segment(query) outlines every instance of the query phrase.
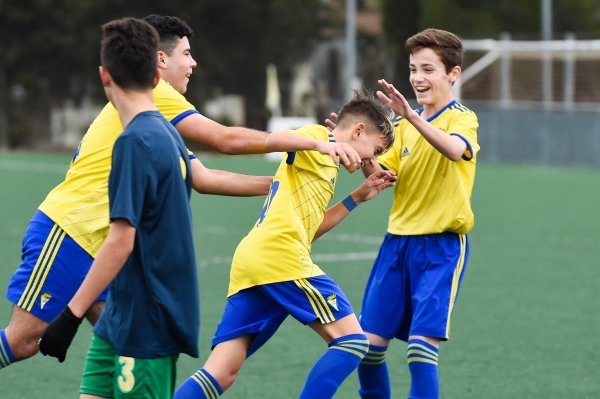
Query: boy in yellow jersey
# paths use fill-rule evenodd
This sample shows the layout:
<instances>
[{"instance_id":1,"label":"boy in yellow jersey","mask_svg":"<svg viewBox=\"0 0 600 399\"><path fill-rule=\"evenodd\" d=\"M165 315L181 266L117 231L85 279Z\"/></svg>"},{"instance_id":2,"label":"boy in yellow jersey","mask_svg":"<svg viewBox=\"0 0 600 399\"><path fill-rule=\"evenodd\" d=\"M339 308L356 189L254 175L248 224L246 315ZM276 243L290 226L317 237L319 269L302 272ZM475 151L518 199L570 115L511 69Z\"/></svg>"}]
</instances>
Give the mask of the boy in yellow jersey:
<instances>
[{"instance_id":1,"label":"boy in yellow jersey","mask_svg":"<svg viewBox=\"0 0 600 399\"><path fill-rule=\"evenodd\" d=\"M7 297L14 305L9 327L0 331L0 370L14 362L31 357L38 352L38 341L46 327L66 306L81 284L108 233L109 227L108 182L113 146L123 129L115 107L109 102L90 126L74 156L64 181L50 192L29 224L23 243L23 261L9 282ZM194 33L187 24L175 17L152 15L144 19L159 32L158 66L162 77L152 93L159 112L184 136L223 153L263 153L267 151L264 143L267 133L239 127L228 128L202 116L184 97L189 78L196 63L190 53L189 39ZM268 193L272 177L251 177L207 168L191 153L190 162L193 179L193 187L197 192L225 195L264 195ZM98 318L106 297L105 291L85 314L93 325Z\"/></svg>"},{"instance_id":2,"label":"boy in yellow jersey","mask_svg":"<svg viewBox=\"0 0 600 399\"><path fill-rule=\"evenodd\" d=\"M271 151L287 151L275 175L268 198L254 227L237 247L232 262L227 304L213 340L213 350L205 365L179 387L175 394L174 399L216 398L231 386L244 361L270 338L288 315L311 327L327 342L329 349L313 366L300 397L308 399L333 397L338 387L356 367L368 349L368 343L348 300L337 284L312 262L310 255L312 242L339 223L358 204L370 199L386 187L392 186L396 175L388 171L379 171L372 175L348 197L326 211L326 207L333 196L339 169L337 157L374 162L377 156L387 150L394 141L393 128L387 110L374 97L358 95L341 109L338 126L330 133L325 126L309 125L297 130L271 133L265 144Z\"/></svg>"},{"instance_id":3,"label":"boy in yellow jersey","mask_svg":"<svg viewBox=\"0 0 600 399\"><path fill-rule=\"evenodd\" d=\"M479 149L477 138L477 115L453 99L452 86L460 76L463 52L462 42L452 33L434 29L427 29L408 39L405 47L410 55L410 82L422 108L413 110L403 96L390 84L383 80L378 81L390 97L378 91L378 97L399 115L395 121L396 141L391 150L377 159L379 164L365 165L362 169L366 176L380 169L393 171L398 177L394 190L394 200L389 218L388 232L381 247L367 284L359 321L370 341L370 349L358 368L361 397L367 399L391 398L389 378L385 357L390 340L396 338L408 342L407 359L412 379L409 399L435 399L439 397L438 356L440 342L449 339L450 320L469 254L468 233L475 223L470 200L475 174L476 155Z\"/></svg>"}]
</instances>

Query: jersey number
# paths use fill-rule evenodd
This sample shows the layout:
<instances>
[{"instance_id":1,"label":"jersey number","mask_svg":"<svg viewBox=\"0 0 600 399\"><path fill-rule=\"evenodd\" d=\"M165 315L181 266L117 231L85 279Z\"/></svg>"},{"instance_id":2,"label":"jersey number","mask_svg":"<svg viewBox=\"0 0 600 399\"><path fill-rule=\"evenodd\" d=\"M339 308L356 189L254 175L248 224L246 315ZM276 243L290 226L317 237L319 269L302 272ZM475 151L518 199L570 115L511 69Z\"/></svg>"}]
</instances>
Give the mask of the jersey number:
<instances>
[{"instance_id":1,"label":"jersey number","mask_svg":"<svg viewBox=\"0 0 600 399\"><path fill-rule=\"evenodd\" d=\"M124 393L130 392L133 388L135 384L135 378L132 371L135 365L135 358L120 356L118 360L121 367L121 374L118 378L119 389Z\"/></svg>"},{"instance_id":2,"label":"jersey number","mask_svg":"<svg viewBox=\"0 0 600 399\"><path fill-rule=\"evenodd\" d=\"M279 181L273 181L267 199L266 199L261 213L258 221L256 225L256 227L260 226L264 220L267 212L278 190L280 183Z\"/></svg>"}]
</instances>

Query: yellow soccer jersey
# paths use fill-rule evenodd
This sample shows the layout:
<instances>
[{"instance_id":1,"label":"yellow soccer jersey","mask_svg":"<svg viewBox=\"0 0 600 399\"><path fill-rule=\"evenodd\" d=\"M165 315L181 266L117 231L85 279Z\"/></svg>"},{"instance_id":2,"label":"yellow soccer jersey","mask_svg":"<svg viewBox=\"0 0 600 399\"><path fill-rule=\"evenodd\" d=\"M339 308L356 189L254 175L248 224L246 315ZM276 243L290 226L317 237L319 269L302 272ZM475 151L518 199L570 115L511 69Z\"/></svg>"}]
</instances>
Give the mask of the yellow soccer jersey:
<instances>
[{"instance_id":1,"label":"yellow soccer jersey","mask_svg":"<svg viewBox=\"0 0 600 399\"><path fill-rule=\"evenodd\" d=\"M328 203L332 199L339 168L329 155L323 155L316 151L300 151L284 155L259 218L254 227L238 246L235 252L232 263L228 296L253 286L317 276L325 273L310 259L312 241L323 220ZM333 137L325 127L317 125L309 125L295 131L295 133L320 140L334 141Z\"/></svg>"},{"instance_id":2,"label":"yellow soccer jersey","mask_svg":"<svg viewBox=\"0 0 600 399\"><path fill-rule=\"evenodd\" d=\"M85 250L92 256L96 256L108 233L109 226L108 185L108 177L111 166L112 150L116 140L123 130L117 111L112 104L108 103L90 126L82 140L73 158L65 180L51 191L39 208L45 214L57 224ZM166 82L161 79L153 92L156 105L161 113L174 125L187 116L197 112L192 104Z\"/></svg>"},{"instance_id":3,"label":"yellow soccer jersey","mask_svg":"<svg viewBox=\"0 0 600 399\"><path fill-rule=\"evenodd\" d=\"M389 219L388 232L395 235L417 235L450 232L465 234L475 225L470 199L475 176L476 157L479 147L477 140L478 121L475 113L455 101L453 101L427 121L446 133L459 136L467 143L467 149L461 160L453 162L437 151L430 143L425 140L416 128L405 119L399 117L395 122L396 141L389 151L378 158L379 163L397 174L398 178L394 189L394 200Z\"/></svg>"}]
</instances>

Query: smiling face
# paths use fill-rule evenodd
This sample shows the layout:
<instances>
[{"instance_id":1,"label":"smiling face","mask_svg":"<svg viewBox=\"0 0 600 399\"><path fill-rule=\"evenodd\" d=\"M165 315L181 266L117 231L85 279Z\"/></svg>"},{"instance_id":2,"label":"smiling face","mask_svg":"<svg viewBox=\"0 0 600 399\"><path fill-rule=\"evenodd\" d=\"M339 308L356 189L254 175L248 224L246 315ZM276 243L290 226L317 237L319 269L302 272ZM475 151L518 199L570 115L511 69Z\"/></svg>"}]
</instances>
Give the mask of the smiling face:
<instances>
[{"instance_id":1,"label":"smiling face","mask_svg":"<svg viewBox=\"0 0 600 399\"><path fill-rule=\"evenodd\" d=\"M161 76L174 88L180 93L183 94L187 91L187 87L192 71L197 65L196 61L192 58L190 46L188 38L184 36L185 37L179 39L177 44L170 55L160 51L158 52L159 56L159 67L161 71Z\"/></svg>"},{"instance_id":2,"label":"smiling face","mask_svg":"<svg viewBox=\"0 0 600 399\"><path fill-rule=\"evenodd\" d=\"M453 100L452 85L460 75L460 66L455 66L450 72L446 72L446 68L439 55L432 48L421 48L414 51L410 56L410 82L414 90L418 103L424 106L424 110L438 110L449 103Z\"/></svg>"},{"instance_id":3,"label":"smiling face","mask_svg":"<svg viewBox=\"0 0 600 399\"><path fill-rule=\"evenodd\" d=\"M386 136L374 128L367 132L368 127L365 127L365 123L359 123L354 126L353 130L352 139L349 144L355 150L356 150L363 163L368 164L374 164L378 156L385 152L388 147Z\"/></svg>"}]
</instances>

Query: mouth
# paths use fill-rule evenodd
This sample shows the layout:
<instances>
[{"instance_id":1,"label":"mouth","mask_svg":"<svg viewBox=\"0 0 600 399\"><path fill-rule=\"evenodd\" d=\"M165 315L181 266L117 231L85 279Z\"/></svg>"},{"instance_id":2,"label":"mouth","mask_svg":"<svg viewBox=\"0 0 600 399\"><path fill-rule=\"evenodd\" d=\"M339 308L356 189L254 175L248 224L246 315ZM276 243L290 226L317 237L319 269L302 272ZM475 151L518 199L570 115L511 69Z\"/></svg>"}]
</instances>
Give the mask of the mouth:
<instances>
[{"instance_id":1,"label":"mouth","mask_svg":"<svg viewBox=\"0 0 600 399\"><path fill-rule=\"evenodd\" d=\"M418 93L416 94L423 94L429 91L430 89L430 87L424 86L414 86L414 90Z\"/></svg>"}]
</instances>

